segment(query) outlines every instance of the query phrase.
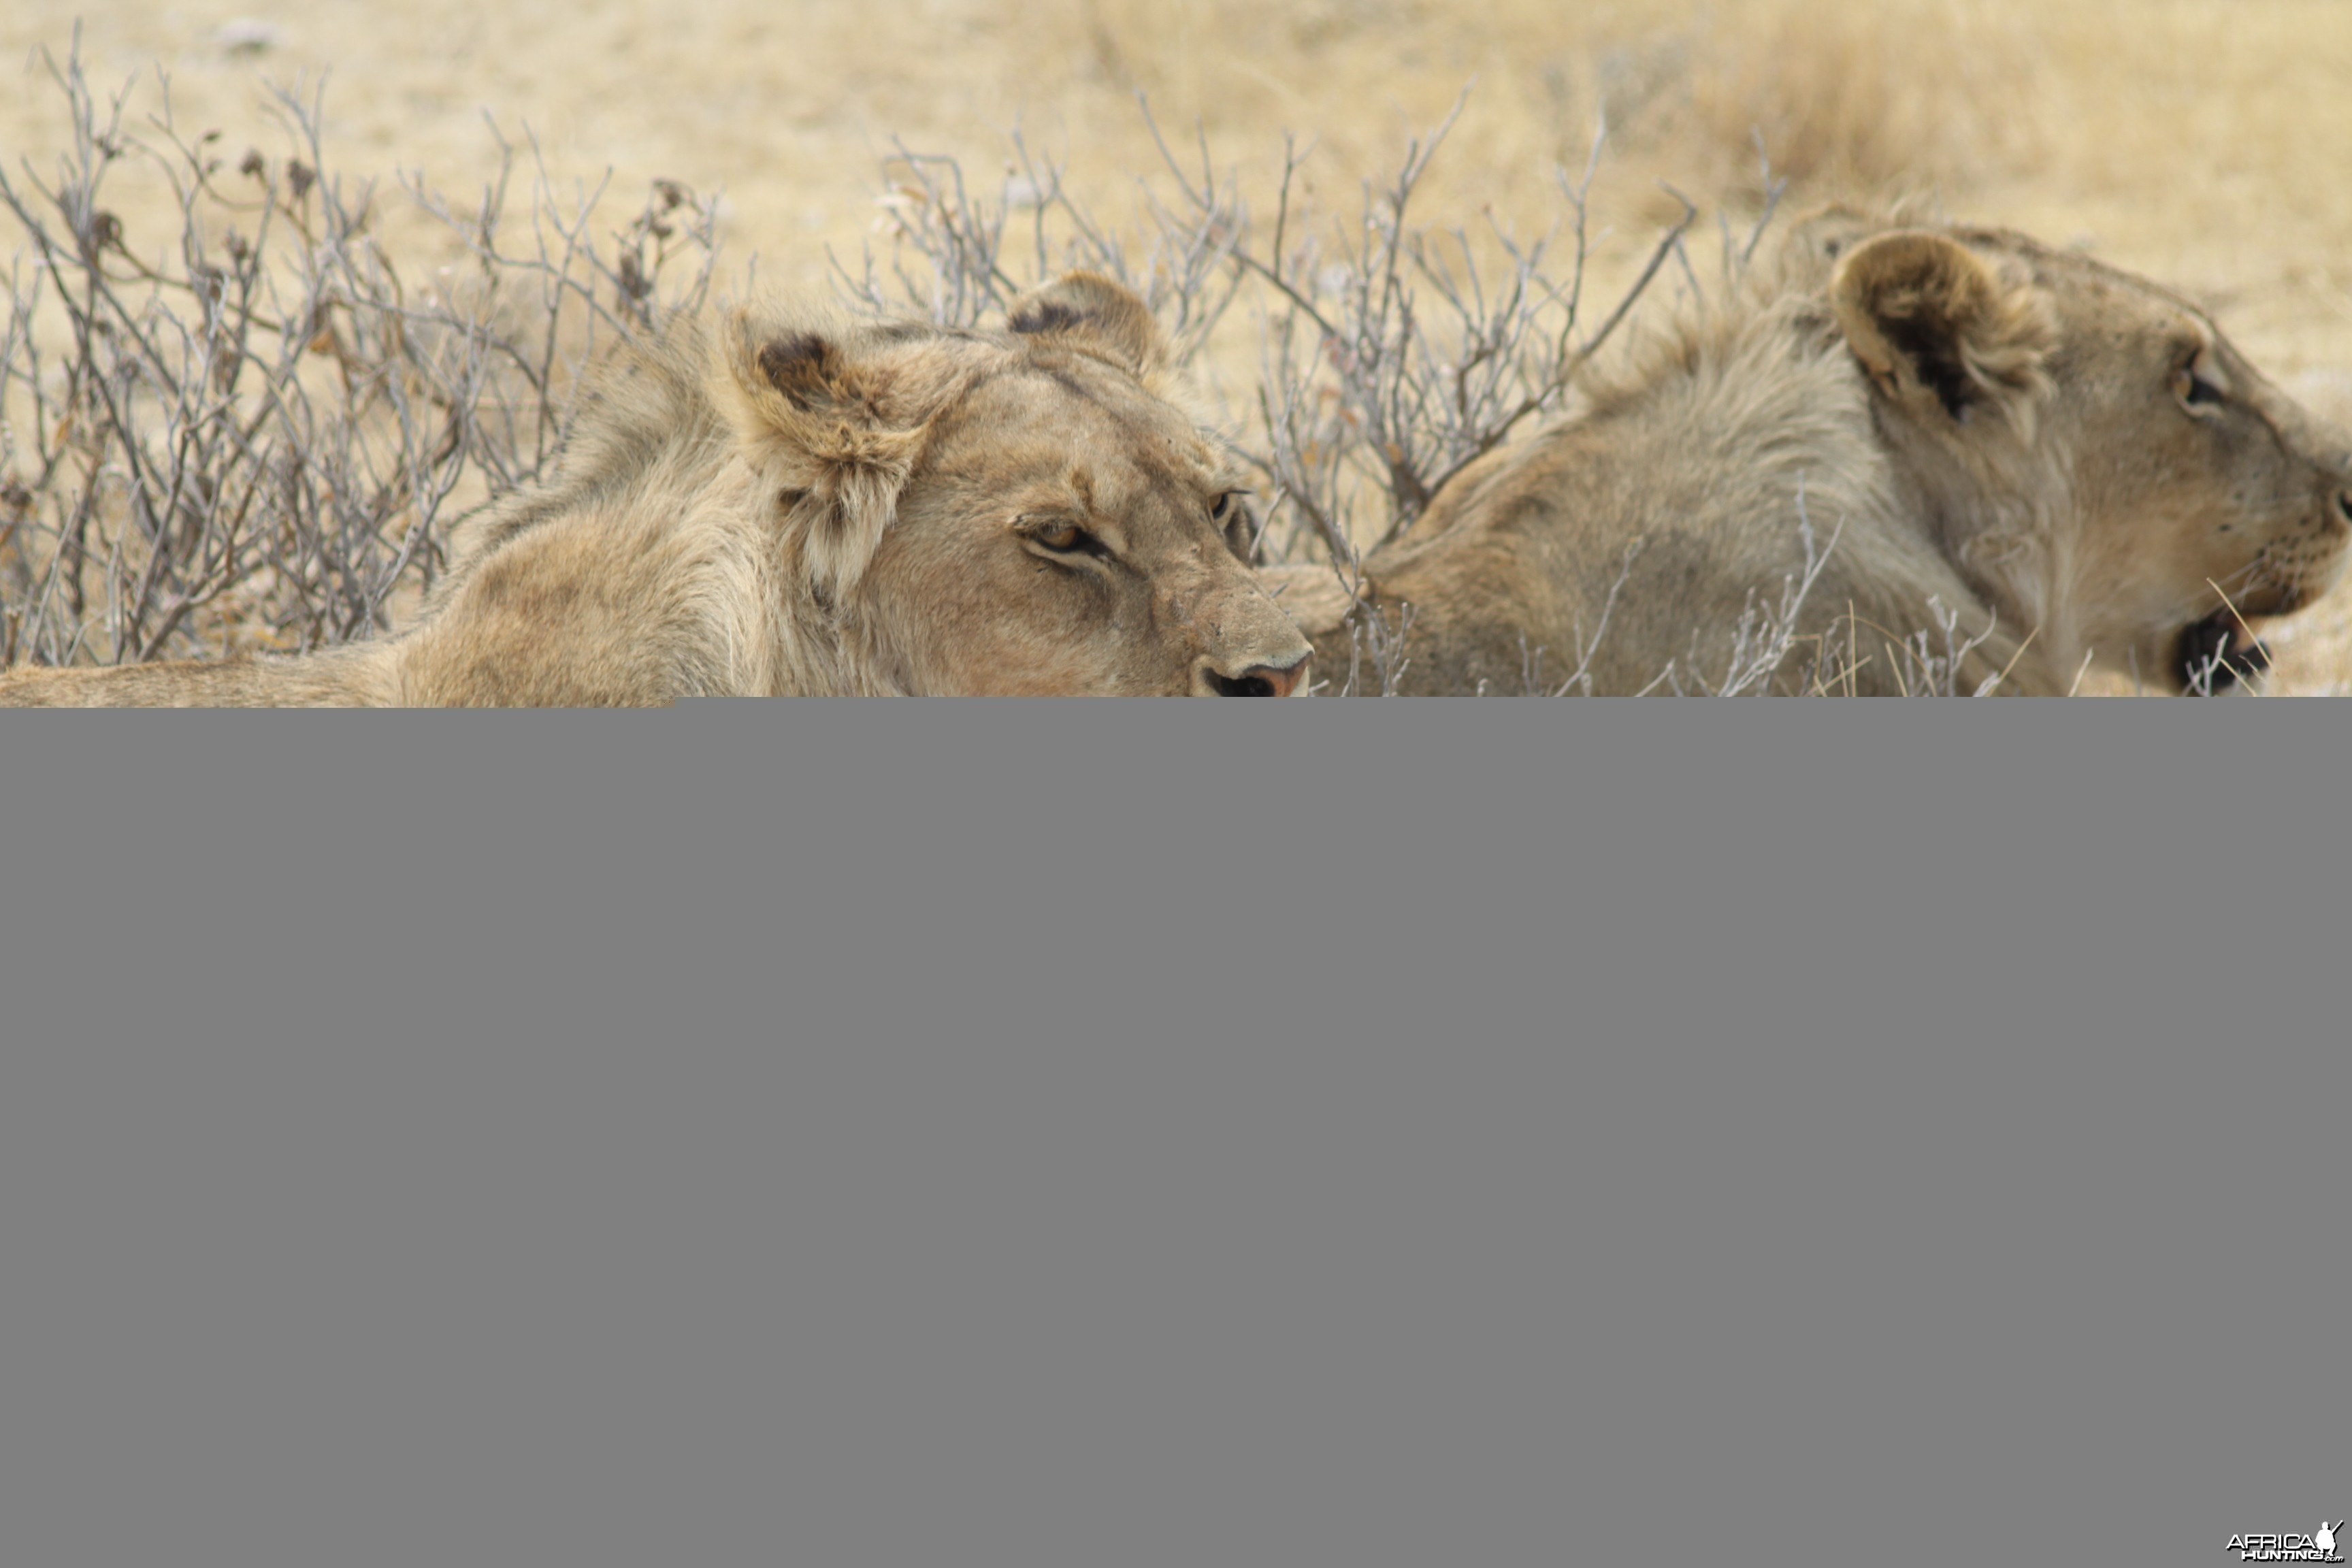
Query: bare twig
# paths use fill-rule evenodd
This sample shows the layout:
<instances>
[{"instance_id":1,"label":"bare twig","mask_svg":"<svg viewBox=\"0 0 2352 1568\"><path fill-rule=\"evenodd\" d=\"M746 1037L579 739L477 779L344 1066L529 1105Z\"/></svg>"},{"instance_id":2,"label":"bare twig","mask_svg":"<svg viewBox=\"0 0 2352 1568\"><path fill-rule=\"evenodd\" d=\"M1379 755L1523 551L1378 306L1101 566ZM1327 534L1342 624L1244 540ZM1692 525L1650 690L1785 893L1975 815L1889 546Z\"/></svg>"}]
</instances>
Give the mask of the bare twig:
<instances>
[{"instance_id":1,"label":"bare twig","mask_svg":"<svg viewBox=\"0 0 2352 1568\"><path fill-rule=\"evenodd\" d=\"M1235 451L1265 480L1261 549L1265 559L1326 558L1349 579L1362 553L1408 529L1449 481L1533 419L1561 409L1574 377L1618 333L1697 216L1691 205L1659 238L1632 284L1591 331L1580 328L1591 241L1589 195L1607 142L1598 131L1580 184L1559 178L1571 223L1528 241L1488 217L1479 231L1423 229L1412 220L1417 197L1466 104L1466 94L1427 136L1409 141L1394 175L1364 186L1356 216L1339 225L1307 208L1299 177L1313 150L1286 139L1267 224L1258 225L1200 135L1183 154L1138 99L1162 167L1142 184L1141 263L1067 194L1058 165L1037 156L1016 133L1003 196L975 197L958 162L899 149L881 200L888 251L835 269L851 296L876 312L918 309L948 324L969 325L1056 266L1088 266L1139 285L1176 339L1179 365L1193 363L1236 299L1247 297L1255 343L1225 360L1255 359L1255 384L1238 400L1238 416L1255 428L1234 437ZM1016 279L1004 265L1007 215L1023 204L1033 209L1033 269Z\"/></svg>"},{"instance_id":2,"label":"bare twig","mask_svg":"<svg viewBox=\"0 0 2352 1568\"><path fill-rule=\"evenodd\" d=\"M19 236L0 335L0 662L112 663L256 647L307 648L373 635L396 593L430 586L450 523L470 505L541 473L560 445L581 368L617 333L646 330L665 308L698 301L711 277L715 205L661 181L635 221L601 238L597 191L559 198L540 163L528 210L509 225L513 146L478 207L461 214L412 181L413 197L448 225L473 263L417 284L375 239L376 186L336 174L321 140L321 99L273 89L272 107L288 140L281 155L224 156L216 132L186 132L174 120L169 79L158 77L159 108L135 129L125 122L129 89L102 103L85 75L77 40L64 59L44 57L67 116L70 147L52 174L0 170L0 216ZM136 234L106 205L109 175L134 161L160 174L174 201L172 231Z\"/></svg>"}]
</instances>

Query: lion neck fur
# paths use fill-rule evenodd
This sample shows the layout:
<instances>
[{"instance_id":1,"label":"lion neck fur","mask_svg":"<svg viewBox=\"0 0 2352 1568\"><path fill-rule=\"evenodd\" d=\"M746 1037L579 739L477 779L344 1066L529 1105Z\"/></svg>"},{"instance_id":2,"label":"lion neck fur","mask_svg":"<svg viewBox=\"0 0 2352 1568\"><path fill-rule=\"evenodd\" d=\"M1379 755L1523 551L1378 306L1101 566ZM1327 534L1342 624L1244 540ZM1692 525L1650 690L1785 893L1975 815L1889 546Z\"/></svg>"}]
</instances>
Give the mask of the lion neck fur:
<instances>
[{"instance_id":1,"label":"lion neck fur","mask_svg":"<svg viewBox=\"0 0 2352 1568\"><path fill-rule=\"evenodd\" d=\"M1609 558L1580 562L1571 575L1591 586L1581 604L1546 604L1530 560L1526 597L1506 614L1574 626L1559 643L1588 638L1605 615L1612 617L1589 664L1601 689L1704 689L1720 676L1708 638L1755 603L1769 608L1804 569L1803 530L1828 557L1803 605L1806 634L1819 637L1838 623L1864 656L1857 689L1874 689L1894 666L1881 645L1932 630L1933 652L1944 650L1937 608L1957 613L1960 638L1988 632L1957 673L1964 688L2006 672L2003 690L2061 690L2080 641L2054 615L2070 598L2069 513L2063 478L2026 441L1958 444L1932 437L1885 406L1838 332L1822 296L1820 258L1800 252L1714 306L1701 302L1629 348L1612 374L1590 376L1570 416L1449 488L1403 539L1366 561L1366 579L1381 600L1416 598L1422 689L1461 689L1457 651L1447 647L1445 558L1480 536L1512 535L1524 556L1559 549L1540 541L1545 519L1561 515L1624 519ZM1737 563L1743 597L1693 603L1694 559ZM1549 670L1574 666L1579 647L1548 647ZM1516 686L1488 651L1479 679ZM1670 668L1643 664L1643 656L1669 647Z\"/></svg>"},{"instance_id":2,"label":"lion neck fur","mask_svg":"<svg viewBox=\"0 0 2352 1568\"><path fill-rule=\"evenodd\" d=\"M893 647L903 645L862 574L835 592L810 569L810 540L845 500L838 486L802 485L790 505L778 505L779 476L746 436L747 412L733 405L740 385L716 363L709 336L697 322L680 318L656 340L635 346L626 368L607 378L572 437L558 480L545 491L516 499L488 520L486 532L499 543L533 526L553 525L635 553L674 586L668 649L682 694L785 696L902 694L917 688ZM919 441L909 439L899 471L854 498L878 534L892 520L898 490L921 455ZM976 372L963 367L926 392L945 402Z\"/></svg>"}]
</instances>

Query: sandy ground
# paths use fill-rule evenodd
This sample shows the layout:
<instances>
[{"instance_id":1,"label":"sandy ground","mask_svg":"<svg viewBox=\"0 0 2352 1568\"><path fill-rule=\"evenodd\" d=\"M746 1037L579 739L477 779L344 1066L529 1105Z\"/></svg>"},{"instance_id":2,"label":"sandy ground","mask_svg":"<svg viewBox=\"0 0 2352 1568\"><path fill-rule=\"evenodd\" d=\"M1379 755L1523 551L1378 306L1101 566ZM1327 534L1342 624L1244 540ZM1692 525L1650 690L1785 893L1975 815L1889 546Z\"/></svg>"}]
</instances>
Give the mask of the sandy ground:
<instances>
[{"instance_id":1,"label":"sandy ground","mask_svg":"<svg viewBox=\"0 0 2352 1568\"><path fill-rule=\"evenodd\" d=\"M646 3L642 0L413 0L409 3L89 0L76 10L5 0L0 26L0 155L38 172L53 164L67 121L33 54L67 48L78 14L89 78L105 89L136 79L135 111L152 111L161 68L183 128L220 129L226 146L286 149L261 84L323 85L329 147L343 170L383 178L406 169L452 196L476 191L496 163L496 136L534 132L559 181L612 179L615 205L631 210L656 177L722 193L729 278L756 255L761 279L811 290L827 288L827 246L852 256L872 237L884 161L897 143L958 155L975 174L1001 169L1012 127L1068 163L1072 187L1115 218L1155 159L1134 96L1145 90L1166 125L1201 128L1214 156L1265 193L1286 130L1316 139L1312 181L1338 206L1472 87L1469 107L1431 180L1423 218L1540 230L1559 215L1553 167L1580 162L1601 113L1612 124L1612 153L1597 190L1616 260L1635 251L1670 202L1654 186L1664 177L1707 205L1752 211L1756 129L1795 184L1790 202L1928 190L1955 216L2013 225L2152 274L2203 298L2253 360L2327 414L2352 416L2352 214L2336 151L2352 142L2352 9L2326 0L1894 0L1864 7L1783 0L1700 6L1675 0L1444 6L1405 0L1319 0L1265 8L1213 0L968 0ZM2294 689L2352 689L2352 595L2341 594L2279 630ZM390 202L386 237L421 247L446 243Z\"/></svg>"}]
</instances>

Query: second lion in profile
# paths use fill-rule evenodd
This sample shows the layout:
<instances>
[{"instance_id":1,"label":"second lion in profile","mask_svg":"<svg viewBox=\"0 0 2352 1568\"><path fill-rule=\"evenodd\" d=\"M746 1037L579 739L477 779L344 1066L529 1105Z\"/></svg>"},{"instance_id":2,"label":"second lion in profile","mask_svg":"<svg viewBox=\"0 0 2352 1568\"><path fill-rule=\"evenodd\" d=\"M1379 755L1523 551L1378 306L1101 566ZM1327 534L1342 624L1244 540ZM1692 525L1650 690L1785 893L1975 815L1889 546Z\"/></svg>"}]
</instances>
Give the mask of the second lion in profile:
<instances>
[{"instance_id":1,"label":"second lion in profile","mask_svg":"<svg viewBox=\"0 0 2352 1568\"><path fill-rule=\"evenodd\" d=\"M2000 229L1906 226L1832 211L1792 234L1775 269L1732 305L1675 329L1570 416L1461 472L1402 538L1367 558L1354 605L1323 568L1277 568L1326 677L1347 673L1369 612L1406 626L1396 688L1408 693L1548 690L1581 666L1578 690L1712 690L1752 647L1757 614L1811 576L1768 688L1891 692L1919 688L1918 633L1941 652L1948 616L1966 647L1945 688L2063 693L2092 667L2170 691L2225 684L2245 658L2242 617L2285 615L2311 602L2338 578L2352 532L2347 445L2261 377L2200 309L2138 277Z\"/></svg>"}]
</instances>

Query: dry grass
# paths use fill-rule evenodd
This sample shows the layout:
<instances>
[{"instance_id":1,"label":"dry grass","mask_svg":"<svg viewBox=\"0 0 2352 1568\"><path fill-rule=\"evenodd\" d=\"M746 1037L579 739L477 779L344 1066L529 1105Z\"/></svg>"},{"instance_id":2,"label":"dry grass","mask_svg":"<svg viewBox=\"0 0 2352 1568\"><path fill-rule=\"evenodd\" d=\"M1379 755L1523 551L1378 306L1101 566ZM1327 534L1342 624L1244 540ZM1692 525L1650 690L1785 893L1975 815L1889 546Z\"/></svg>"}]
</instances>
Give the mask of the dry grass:
<instances>
[{"instance_id":1,"label":"dry grass","mask_svg":"<svg viewBox=\"0 0 2352 1568\"><path fill-rule=\"evenodd\" d=\"M872 170L898 138L987 166L1016 122L1037 146L1068 151L1073 183L1098 205L1152 160L1131 94L1148 90L1165 124L1203 124L1218 158L1268 175L1288 129L1318 142L1315 179L1339 192L1389 167L1403 141L1438 121L1467 82L1477 86L1426 216L1445 224L1542 202L1553 163L1580 162L1598 114L1610 116L1620 157L1598 194L1612 213L1664 175L1706 204L1753 191L1752 131L1762 129L1797 197L1930 184L1956 208L2052 233L2091 233L2116 260L2200 286L2256 292L2294 271L2341 281L2352 207L2311 196L2330 187L2327 153L2352 127L2336 89L2352 51L2352 18L2328 0L1889 0L1862 7L1815 0L1623 0L1573 7L1521 0L1464 8L1415 0L1318 0L1271 9L1230 0L933 0L917 5L614 6L560 14L429 0L395 9L280 16L271 46L238 53L221 39L249 0L196 0L162 15L146 0L95 0L79 7L94 79L111 82L162 64L173 71L184 117L251 142L268 131L256 79L334 72L328 133L353 168L416 168L443 189L472 184L495 157L480 109L536 131L560 179L615 174L624 189L690 167L733 199L729 244L793 282L821 282L824 244L852 242L871 218ZM0 104L0 146L47 157L60 132L38 93ZM0 17L0 58L65 42L65 21L25 7Z\"/></svg>"},{"instance_id":2,"label":"dry grass","mask_svg":"<svg viewBox=\"0 0 2352 1568\"><path fill-rule=\"evenodd\" d=\"M1421 223L1469 232L1492 263L1489 216L1526 243L1564 215L1554 170L1580 165L1598 118L1612 124L1612 152L1591 189L1593 289L1613 300L1679 205L1659 180L1738 224L1760 201L1754 138L1760 133L1791 202L1926 192L1955 215L2014 225L2172 281L2206 299L2253 359L2333 414L2352 409L2352 200L2336 200L2333 150L2348 140L2352 12L2326 0L1907 0L1856 7L1824 0L1605 0L1579 7L1527 0L1462 8L1424 0L1318 0L1270 9L1231 0L929 0L890 7L818 0L787 9L743 3L553 11L425 0L405 7L264 13L278 31L248 49L223 31L253 0L193 0L162 14L147 0L89 0L85 51L99 82L169 66L184 125L222 129L228 145L273 144L261 79L332 71L324 132L348 169L414 172L444 191L477 187L498 157L482 110L537 133L557 191L604 178L629 193L668 176L726 193L720 232L736 264L756 252L762 279L829 288L829 253L853 257L874 235L877 171L897 142L956 156L975 177L1002 166L1010 125L1064 163L1072 195L1114 225L1142 220L1134 182L1159 162L1133 95L1147 92L1162 124L1201 128L1213 159L1264 214L1280 178L1285 130L1315 142L1296 184L1302 210L1340 220L1475 80L1469 105L1414 200ZM2334 689L2352 682L2352 635L2339 595L2280 637L2285 686ZM0 150L45 172L62 150L63 123L30 81L0 100ZM462 259L462 246L425 214L384 207L373 233L387 250L422 268ZM0 16L0 58L65 43L64 20L25 6ZM115 193L126 226L153 227L171 208L168 189L124 183ZM1230 391L1246 367L1209 363Z\"/></svg>"}]
</instances>

